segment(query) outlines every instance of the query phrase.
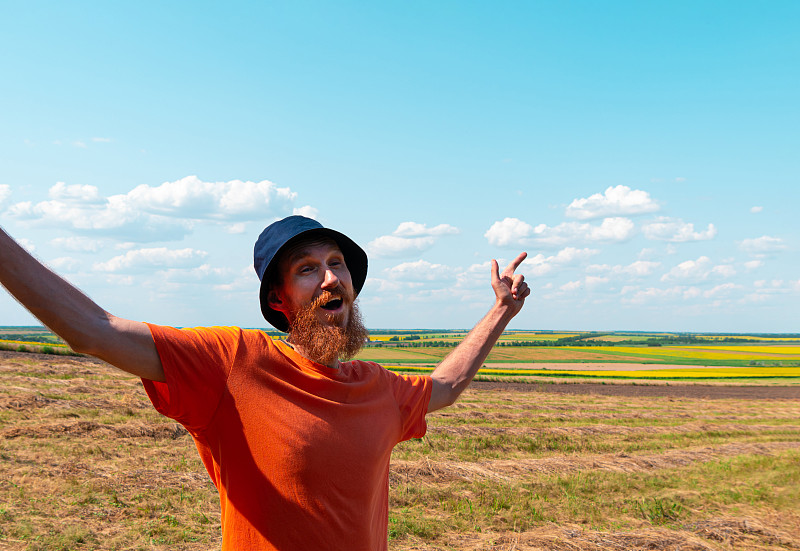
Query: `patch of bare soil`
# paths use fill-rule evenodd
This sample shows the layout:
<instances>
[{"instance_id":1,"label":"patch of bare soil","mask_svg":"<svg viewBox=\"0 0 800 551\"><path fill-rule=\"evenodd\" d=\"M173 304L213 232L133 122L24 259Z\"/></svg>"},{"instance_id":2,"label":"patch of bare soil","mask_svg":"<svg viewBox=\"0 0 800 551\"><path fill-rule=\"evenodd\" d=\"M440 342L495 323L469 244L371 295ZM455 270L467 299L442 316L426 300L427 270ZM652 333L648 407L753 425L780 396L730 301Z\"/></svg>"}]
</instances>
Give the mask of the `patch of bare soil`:
<instances>
[{"instance_id":1,"label":"patch of bare soil","mask_svg":"<svg viewBox=\"0 0 800 551\"><path fill-rule=\"evenodd\" d=\"M680 384L676 383L645 385L585 383L545 383L539 384L506 382L473 381L469 387L476 390L506 390L522 392L542 392L566 394L594 394L608 396L647 397L667 397L701 399L742 399L765 400L800 400L800 386L749 386Z\"/></svg>"}]
</instances>

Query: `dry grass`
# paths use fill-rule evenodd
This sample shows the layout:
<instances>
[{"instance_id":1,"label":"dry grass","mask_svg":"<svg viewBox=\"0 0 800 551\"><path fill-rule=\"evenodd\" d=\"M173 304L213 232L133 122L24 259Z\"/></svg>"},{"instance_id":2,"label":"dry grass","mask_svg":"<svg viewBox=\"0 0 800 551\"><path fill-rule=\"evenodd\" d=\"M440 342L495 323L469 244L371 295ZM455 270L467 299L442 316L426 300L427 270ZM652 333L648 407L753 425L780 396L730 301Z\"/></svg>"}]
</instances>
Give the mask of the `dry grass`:
<instances>
[{"instance_id":1,"label":"dry grass","mask_svg":"<svg viewBox=\"0 0 800 551\"><path fill-rule=\"evenodd\" d=\"M390 476L390 548L394 550L601 550L616 549L687 550L800 550L800 404L790 400L720 400L548 394L544 385L536 392L470 389L457 405L430 416L428 436L401 444L394 453ZM187 432L153 411L138 381L95 360L18 354L0 361L0 549L23 550L153 549L202 550L219 548L219 504Z\"/></svg>"}]
</instances>

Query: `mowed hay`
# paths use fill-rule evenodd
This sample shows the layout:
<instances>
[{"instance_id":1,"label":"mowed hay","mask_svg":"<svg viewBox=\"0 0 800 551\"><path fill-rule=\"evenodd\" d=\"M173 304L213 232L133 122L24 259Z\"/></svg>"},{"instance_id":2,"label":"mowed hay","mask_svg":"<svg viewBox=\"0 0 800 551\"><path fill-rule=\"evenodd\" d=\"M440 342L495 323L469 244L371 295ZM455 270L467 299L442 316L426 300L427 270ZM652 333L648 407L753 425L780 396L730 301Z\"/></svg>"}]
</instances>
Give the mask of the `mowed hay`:
<instances>
[{"instance_id":1,"label":"mowed hay","mask_svg":"<svg viewBox=\"0 0 800 551\"><path fill-rule=\"evenodd\" d=\"M393 455L390 473L390 550L595 550L620 549L679 550L800 549L800 401L788 400L758 399L734 399L582 395L547 393L558 385L537 385L530 391L469 389L456 405L431 415L427 437L400 444ZM0 549L22 550L147 549L207 550L220 547L218 499L186 430L154 412L138 380L95 360L6 353L0 360Z\"/></svg>"}]
</instances>

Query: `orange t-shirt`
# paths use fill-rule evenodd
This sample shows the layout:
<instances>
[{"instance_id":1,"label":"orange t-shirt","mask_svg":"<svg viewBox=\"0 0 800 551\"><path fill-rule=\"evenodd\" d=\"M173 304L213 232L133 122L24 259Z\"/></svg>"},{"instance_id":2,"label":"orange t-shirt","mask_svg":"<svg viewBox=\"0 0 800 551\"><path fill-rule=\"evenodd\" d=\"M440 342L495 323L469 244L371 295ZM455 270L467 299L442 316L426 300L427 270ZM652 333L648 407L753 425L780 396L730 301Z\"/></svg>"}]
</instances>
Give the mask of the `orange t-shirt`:
<instances>
[{"instance_id":1,"label":"orange t-shirt","mask_svg":"<svg viewBox=\"0 0 800 551\"><path fill-rule=\"evenodd\" d=\"M424 435L432 382L429 377L397 375L372 362L349 361L336 370L305 359L284 343L275 342L261 331L227 327L180 329L149 324L164 368L166 383L142 380L155 409L185 426L192 435L205 466L220 494L223 538L222 550L387 550L388 498L388 472L391 449L400 441Z\"/></svg>"}]
</instances>

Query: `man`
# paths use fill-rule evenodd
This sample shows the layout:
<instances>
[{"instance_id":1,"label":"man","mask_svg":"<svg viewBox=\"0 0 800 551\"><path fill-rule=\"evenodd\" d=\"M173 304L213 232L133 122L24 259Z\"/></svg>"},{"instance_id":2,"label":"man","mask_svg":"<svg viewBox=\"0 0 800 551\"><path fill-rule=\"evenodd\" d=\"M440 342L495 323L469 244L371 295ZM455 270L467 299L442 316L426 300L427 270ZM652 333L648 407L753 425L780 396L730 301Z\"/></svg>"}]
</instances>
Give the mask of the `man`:
<instances>
[{"instance_id":1,"label":"man","mask_svg":"<svg viewBox=\"0 0 800 551\"><path fill-rule=\"evenodd\" d=\"M141 378L149 397L158 411L182 423L193 436L200 456L220 494L224 550L321 549L375 550L387 548L388 472L391 449L400 441L425 434L425 415L453 403L469 383L508 323L519 311L530 291L522 276L513 274L526 255L521 253L502 273L492 260L491 277L496 303L461 343L428 377L397 375L371 362L340 360L354 356L367 338L355 301L367 277L367 255L346 236L305 217L292 216L269 225L256 242L253 264L261 281L260 298L263 315L272 325L289 334L287 341L274 342L265 332L228 327L178 329L126 320L107 313L79 291L48 270L0 230L0 281L21 303L77 351L91 354Z\"/></svg>"}]
</instances>

